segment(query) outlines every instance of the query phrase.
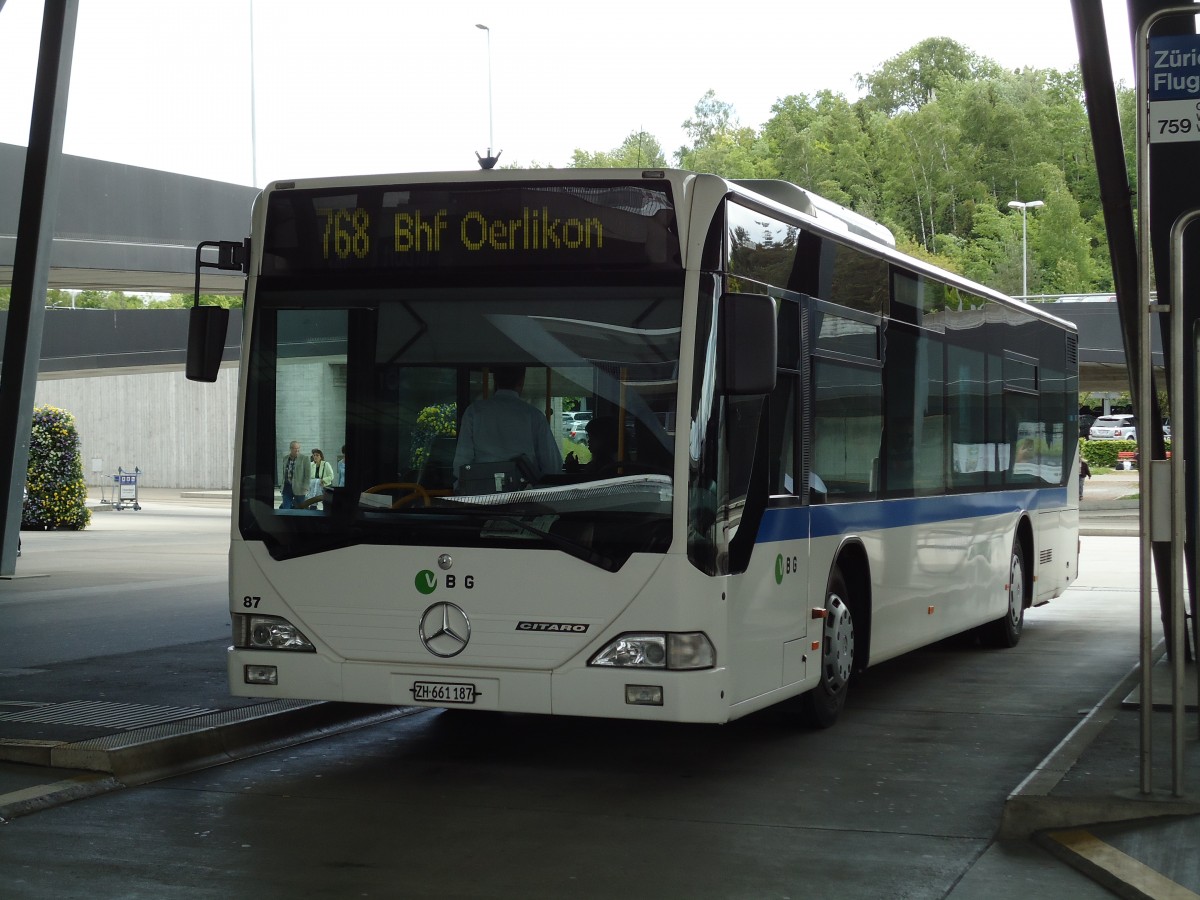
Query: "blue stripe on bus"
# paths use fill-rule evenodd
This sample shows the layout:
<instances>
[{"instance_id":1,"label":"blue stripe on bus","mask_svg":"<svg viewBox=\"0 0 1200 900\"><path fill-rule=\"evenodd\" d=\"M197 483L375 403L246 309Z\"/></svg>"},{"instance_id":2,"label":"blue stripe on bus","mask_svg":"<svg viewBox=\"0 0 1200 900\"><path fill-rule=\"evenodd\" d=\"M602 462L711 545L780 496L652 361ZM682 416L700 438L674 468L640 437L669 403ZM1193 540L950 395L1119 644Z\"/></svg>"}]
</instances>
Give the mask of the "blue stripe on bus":
<instances>
[{"instance_id":1,"label":"blue stripe on bus","mask_svg":"<svg viewBox=\"0 0 1200 900\"><path fill-rule=\"evenodd\" d=\"M805 507L766 509L757 537L757 543L804 539L927 524L1047 508L1061 508L1067 505L1067 488L1047 488L890 500L821 504Z\"/></svg>"}]
</instances>

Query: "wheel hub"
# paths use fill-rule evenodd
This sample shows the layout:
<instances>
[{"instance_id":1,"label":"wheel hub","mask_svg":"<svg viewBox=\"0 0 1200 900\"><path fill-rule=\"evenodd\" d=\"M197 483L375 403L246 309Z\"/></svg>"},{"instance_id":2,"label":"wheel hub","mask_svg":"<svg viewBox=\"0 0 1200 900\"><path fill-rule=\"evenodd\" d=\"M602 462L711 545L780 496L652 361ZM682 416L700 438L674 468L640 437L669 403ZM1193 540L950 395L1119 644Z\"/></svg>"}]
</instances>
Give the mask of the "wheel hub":
<instances>
[{"instance_id":1,"label":"wheel hub","mask_svg":"<svg viewBox=\"0 0 1200 900\"><path fill-rule=\"evenodd\" d=\"M836 595L830 595L827 602L827 615L824 621L824 653L823 657L824 679L829 690L833 692L839 691L849 680L853 663L854 645L854 629L853 620L848 607L842 598Z\"/></svg>"}]
</instances>

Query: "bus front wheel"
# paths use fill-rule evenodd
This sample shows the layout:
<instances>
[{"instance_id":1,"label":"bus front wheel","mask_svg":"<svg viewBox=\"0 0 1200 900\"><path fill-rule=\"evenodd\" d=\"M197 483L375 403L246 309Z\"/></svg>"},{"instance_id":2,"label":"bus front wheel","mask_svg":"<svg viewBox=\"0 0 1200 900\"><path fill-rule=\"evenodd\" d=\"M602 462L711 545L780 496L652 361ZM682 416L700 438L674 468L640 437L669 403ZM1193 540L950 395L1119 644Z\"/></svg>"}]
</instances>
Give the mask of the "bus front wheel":
<instances>
[{"instance_id":1,"label":"bus front wheel","mask_svg":"<svg viewBox=\"0 0 1200 900\"><path fill-rule=\"evenodd\" d=\"M801 696L802 712L808 724L821 728L828 728L834 724L845 703L851 673L853 668L855 645L855 632L853 618L848 601L848 592L844 578L839 569L833 569L826 592L824 610L820 679L816 687Z\"/></svg>"},{"instance_id":2,"label":"bus front wheel","mask_svg":"<svg viewBox=\"0 0 1200 900\"><path fill-rule=\"evenodd\" d=\"M1006 590L1007 596L1007 609L1002 617L981 627L979 634L982 643L988 646L1000 648L1011 648L1017 645L1022 634L1025 605L1025 574L1024 551L1019 538L1014 540L1011 556Z\"/></svg>"}]
</instances>

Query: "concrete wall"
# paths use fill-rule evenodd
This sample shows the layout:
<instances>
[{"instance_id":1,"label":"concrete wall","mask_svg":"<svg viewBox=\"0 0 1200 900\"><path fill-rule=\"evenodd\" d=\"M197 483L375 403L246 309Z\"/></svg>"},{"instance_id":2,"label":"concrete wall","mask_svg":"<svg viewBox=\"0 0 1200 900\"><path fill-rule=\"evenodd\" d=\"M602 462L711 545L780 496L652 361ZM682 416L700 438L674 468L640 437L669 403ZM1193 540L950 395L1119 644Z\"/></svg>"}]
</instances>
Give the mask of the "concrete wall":
<instances>
[{"instance_id":1,"label":"concrete wall","mask_svg":"<svg viewBox=\"0 0 1200 900\"><path fill-rule=\"evenodd\" d=\"M230 489L232 484L238 369L223 368L215 385L187 382L183 371L161 371L135 374L42 380L37 385L34 403L62 408L74 416L79 433L85 479L89 486L99 486L103 476L111 476L120 467L126 470L141 469L140 487ZM93 458L102 460L102 474L93 473Z\"/></svg>"},{"instance_id":2,"label":"concrete wall","mask_svg":"<svg viewBox=\"0 0 1200 900\"><path fill-rule=\"evenodd\" d=\"M337 457L346 441L345 357L281 361L277 391L276 426L276 456L282 458L293 439L300 441L303 456L307 457L312 448L321 449L326 459L336 470Z\"/></svg>"}]
</instances>

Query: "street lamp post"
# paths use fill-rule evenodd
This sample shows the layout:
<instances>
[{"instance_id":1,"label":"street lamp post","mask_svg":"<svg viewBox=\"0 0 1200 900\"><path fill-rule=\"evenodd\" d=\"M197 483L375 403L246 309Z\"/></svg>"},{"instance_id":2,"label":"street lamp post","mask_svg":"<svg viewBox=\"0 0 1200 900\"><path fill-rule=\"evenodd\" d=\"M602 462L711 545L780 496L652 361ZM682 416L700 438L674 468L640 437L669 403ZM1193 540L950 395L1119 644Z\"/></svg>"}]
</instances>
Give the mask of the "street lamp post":
<instances>
[{"instance_id":1,"label":"street lamp post","mask_svg":"<svg viewBox=\"0 0 1200 900\"><path fill-rule=\"evenodd\" d=\"M476 152L477 158L482 169L490 169L494 167L499 157L499 152L493 156L492 149L494 145L492 94L492 72L490 42L490 28L484 24L476 24L476 28L483 30L487 33L488 73L489 134L489 143L486 157L482 157Z\"/></svg>"},{"instance_id":2,"label":"street lamp post","mask_svg":"<svg viewBox=\"0 0 1200 900\"><path fill-rule=\"evenodd\" d=\"M1022 210L1022 259L1023 287L1022 300L1027 300L1028 296L1027 275L1027 209L1043 207L1045 202L1041 200L1034 200L1029 202L1009 201L1008 207Z\"/></svg>"}]
</instances>

